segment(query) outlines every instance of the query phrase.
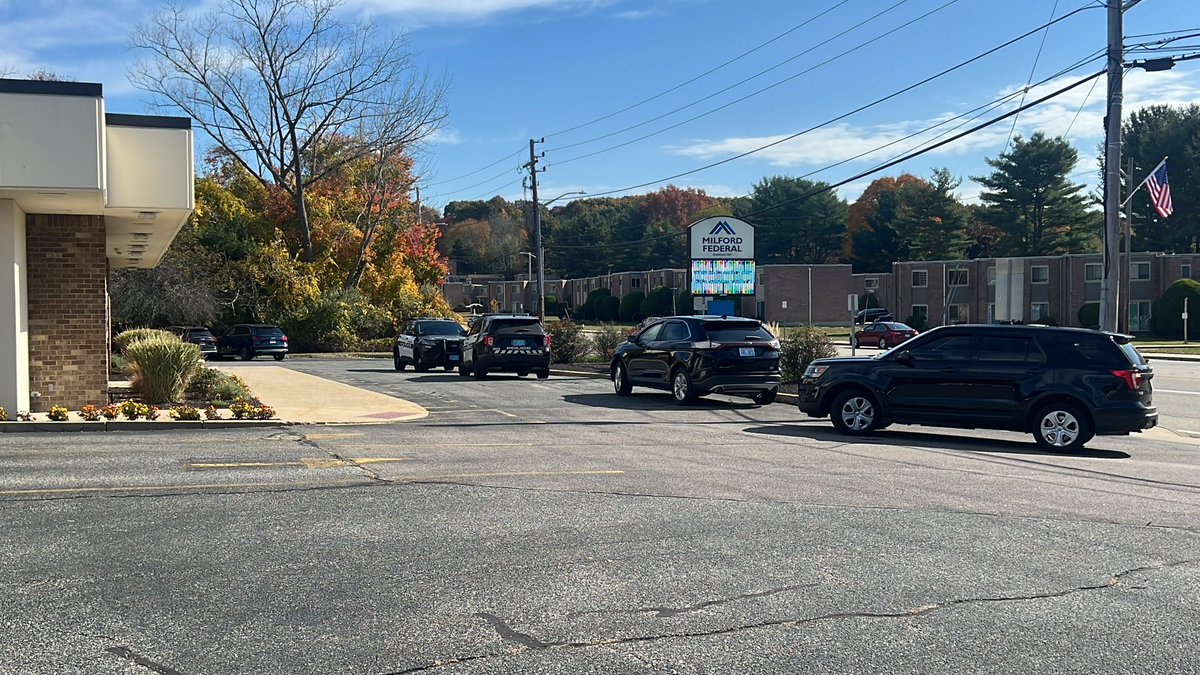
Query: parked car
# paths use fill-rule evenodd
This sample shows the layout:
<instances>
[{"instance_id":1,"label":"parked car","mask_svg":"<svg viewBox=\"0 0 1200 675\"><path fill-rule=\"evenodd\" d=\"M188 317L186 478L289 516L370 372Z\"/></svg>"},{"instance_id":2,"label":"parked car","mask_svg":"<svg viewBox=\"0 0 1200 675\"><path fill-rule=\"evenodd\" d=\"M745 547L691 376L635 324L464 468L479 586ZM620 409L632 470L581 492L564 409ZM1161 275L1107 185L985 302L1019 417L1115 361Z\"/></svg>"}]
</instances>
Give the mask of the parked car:
<instances>
[{"instance_id":1,"label":"parked car","mask_svg":"<svg viewBox=\"0 0 1200 675\"><path fill-rule=\"evenodd\" d=\"M172 326L165 329L180 337L185 342L189 342L198 346L200 350L202 358L211 359L217 355L217 340L208 328L197 326Z\"/></svg>"},{"instance_id":2,"label":"parked car","mask_svg":"<svg viewBox=\"0 0 1200 675\"><path fill-rule=\"evenodd\" d=\"M888 309L880 307L861 309L856 315L854 322L857 325L865 325L879 321L894 321L894 317Z\"/></svg>"},{"instance_id":3,"label":"parked car","mask_svg":"<svg viewBox=\"0 0 1200 675\"><path fill-rule=\"evenodd\" d=\"M540 380L549 378L550 362L550 339L536 316L503 314L484 315L472 325L462 345L462 360L458 371L461 376L472 374L478 379L484 379L491 372L514 372L521 377L534 372Z\"/></svg>"},{"instance_id":4,"label":"parked car","mask_svg":"<svg viewBox=\"0 0 1200 675\"><path fill-rule=\"evenodd\" d=\"M883 349L892 348L917 335L918 331L903 323L887 321L876 321L853 333L850 339L851 346L856 347L869 345Z\"/></svg>"},{"instance_id":5,"label":"parked car","mask_svg":"<svg viewBox=\"0 0 1200 675\"><path fill-rule=\"evenodd\" d=\"M416 371L422 372L440 366L447 370L457 368L461 361L461 348L466 332L458 322L451 319L439 318L421 318L406 322L394 341L393 350L394 370L403 371L407 365L412 365Z\"/></svg>"},{"instance_id":6,"label":"parked car","mask_svg":"<svg viewBox=\"0 0 1200 675\"><path fill-rule=\"evenodd\" d=\"M779 365L779 341L756 320L736 317L713 316L664 317L644 328L618 347L610 367L610 375L617 395L628 396L635 385L669 391L678 403L687 404L706 394L719 393L749 397L759 404L774 403L782 381Z\"/></svg>"},{"instance_id":7,"label":"parked car","mask_svg":"<svg viewBox=\"0 0 1200 675\"><path fill-rule=\"evenodd\" d=\"M807 368L798 387L798 409L812 417L830 416L834 427L841 433L860 436L894 423L960 428L988 428L1032 433L1041 448L1058 451L1078 451L1095 435L1123 435L1154 427L1159 416L1152 402L1152 370L1130 342L1131 336L1084 329L1013 325L960 325L935 328L892 350L873 357L849 357L814 360Z\"/></svg>"},{"instance_id":8,"label":"parked car","mask_svg":"<svg viewBox=\"0 0 1200 675\"><path fill-rule=\"evenodd\" d=\"M223 335L217 338L217 358L228 356L237 356L246 361L252 360L256 355L269 354L277 361L282 361L288 353L288 338L278 326L262 324L235 324Z\"/></svg>"}]
</instances>

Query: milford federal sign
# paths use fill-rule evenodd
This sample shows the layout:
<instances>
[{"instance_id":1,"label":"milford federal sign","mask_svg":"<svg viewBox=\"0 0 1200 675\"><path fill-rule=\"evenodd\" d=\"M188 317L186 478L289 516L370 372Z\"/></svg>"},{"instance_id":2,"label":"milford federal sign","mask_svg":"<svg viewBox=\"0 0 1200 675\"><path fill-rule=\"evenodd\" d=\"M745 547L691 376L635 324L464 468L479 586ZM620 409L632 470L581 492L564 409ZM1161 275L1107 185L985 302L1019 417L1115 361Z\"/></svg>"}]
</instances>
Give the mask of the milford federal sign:
<instances>
[{"instance_id":1,"label":"milford federal sign","mask_svg":"<svg viewBox=\"0 0 1200 675\"><path fill-rule=\"evenodd\" d=\"M709 217L696 222L689 226L690 258L694 260L754 260L754 227L744 221L730 217Z\"/></svg>"}]
</instances>

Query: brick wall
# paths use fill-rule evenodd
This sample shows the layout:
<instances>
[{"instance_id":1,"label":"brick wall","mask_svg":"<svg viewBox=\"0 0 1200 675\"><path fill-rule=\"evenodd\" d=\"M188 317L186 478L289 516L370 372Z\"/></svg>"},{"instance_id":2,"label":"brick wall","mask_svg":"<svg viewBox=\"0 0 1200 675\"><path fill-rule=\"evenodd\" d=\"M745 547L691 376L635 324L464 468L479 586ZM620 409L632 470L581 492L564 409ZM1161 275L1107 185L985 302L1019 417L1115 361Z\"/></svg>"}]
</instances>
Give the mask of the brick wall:
<instances>
[{"instance_id":1,"label":"brick wall","mask_svg":"<svg viewBox=\"0 0 1200 675\"><path fill-rule=\"evenodd\" d=\"M45 411L58 404L76 410L85 404L107 404L109 316L107 297L107 265L104 222L102 216L28 215L27 220L27 266L30 367L30 390L41 394L30 399L33 411Z\"/></svg>"}]
</instances>

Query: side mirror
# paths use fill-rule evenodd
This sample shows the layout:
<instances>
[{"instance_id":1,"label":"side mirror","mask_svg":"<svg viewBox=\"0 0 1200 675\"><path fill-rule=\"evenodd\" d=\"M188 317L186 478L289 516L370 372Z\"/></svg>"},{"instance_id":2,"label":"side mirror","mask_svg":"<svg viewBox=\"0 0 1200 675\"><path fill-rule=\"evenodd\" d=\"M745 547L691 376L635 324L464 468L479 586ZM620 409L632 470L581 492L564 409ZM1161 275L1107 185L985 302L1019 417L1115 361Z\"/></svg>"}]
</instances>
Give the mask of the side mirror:
<instances>
[{"instance_id":1,"label":"side mirror","mask_svg":"<svg viewBox=\"0 0 1200 675\"><path fill-rule=\"evenodd\" d=\"M904 350L895 355L895 361L902 365L910 367L914 365L915 363L910 351Z\"/></svg>"}]
</instances>

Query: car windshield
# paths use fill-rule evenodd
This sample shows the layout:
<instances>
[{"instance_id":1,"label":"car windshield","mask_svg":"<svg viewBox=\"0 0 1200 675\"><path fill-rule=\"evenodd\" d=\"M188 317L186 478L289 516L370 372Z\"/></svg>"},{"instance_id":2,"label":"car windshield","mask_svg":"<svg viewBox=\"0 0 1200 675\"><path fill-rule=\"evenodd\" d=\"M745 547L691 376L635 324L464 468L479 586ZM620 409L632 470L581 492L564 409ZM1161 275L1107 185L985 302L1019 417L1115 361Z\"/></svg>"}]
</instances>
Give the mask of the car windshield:
<instances>
[{"instance_id":1,"label":"car windshield","mask_svg":"<svg viewBox=\"0 0 1200 675\"><path fill-rule=\"evenodd\" d=\"M734 322L730 321L720 321L718 322L704 322L704 329L711 341L724 343L754 341L769 341L775 339L759 322L749 321Z\"/></svg>"},{"instance_id":2,"label":"car windshield","mask_svg":"<svg viewBox=\"0 0 1200 675\"><path fill-rule=\"evenodd\" d=\"M418 324L418 332L420 335L437 336L457 336L463 333L461 326L457 322L451 321L431 321Z\"/></svg>"},{"instance_id":3,"label":"car windshield","mask_svg":"<svg viewBox=\"0 0 1200 675\"><path fill-rule=\"evenodd\" d=\"M194 338L209 338L214 337L210 330L204 329L195 329L197 330L192 330L187 333L189 339Z\"/></svg>"},{"instance_id":4,"label":"car windshield","mask_svg":"<svg viewBox=\"0 0 1200 675\"><path fill-rule=\"evenodd\" d=\"M882 324L893 331L901 332L906 331L912 331L913 329L909 326L903 323L895 322L886 322Z\"/></svg>"},{"instance_id":5,"label":"car windshield","mask_svg":"<svg viewBox=\"0 0 1200 675\"><path fill-rule=\"evenodd\" d=\"M536 318L524 319L515 319L497 319L492 321L490 329L494 332L517 333L531 333L542 334L542 328L539 322Z\"/></svg>"}]
</instances>

